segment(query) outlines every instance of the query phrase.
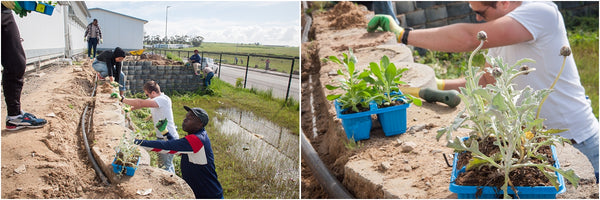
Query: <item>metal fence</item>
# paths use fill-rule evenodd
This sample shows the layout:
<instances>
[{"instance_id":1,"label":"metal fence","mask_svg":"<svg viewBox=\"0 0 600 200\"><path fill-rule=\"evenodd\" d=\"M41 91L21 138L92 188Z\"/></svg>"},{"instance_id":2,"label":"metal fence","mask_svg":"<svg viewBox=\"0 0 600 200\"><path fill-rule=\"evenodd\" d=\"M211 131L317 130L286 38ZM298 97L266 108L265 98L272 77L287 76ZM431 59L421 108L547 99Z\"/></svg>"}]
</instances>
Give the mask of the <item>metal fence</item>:
<instances>
[{"instance_id":1,"label":"metal fence","mask_svg":"<svg viewBox=\"0 0 600 200\"><path fill-rule=\"evenodd\" d=\"M244 81L243 87L246 88L248 77L248 73L250 69L259 69L265 72L271 72L274 74L280 74L288 76L287 83L287 89L285 93L285 101L287 101L290 95L290 88L292 83L292 79L299 79L299 57L270 55L252 54L217 52L212 52L200 51L199 54L202 57L212 58L218 66L218 69L215 73L220 79L222 66L220 65L225 64L245 68ZM155 54L161 54L166 56L169 53L180 58L185 61L194 54L193 51L172 49L147 49L146 52L151 52ZM299 96L297 100L299 101Z\"/></svg>"}]
</instances>

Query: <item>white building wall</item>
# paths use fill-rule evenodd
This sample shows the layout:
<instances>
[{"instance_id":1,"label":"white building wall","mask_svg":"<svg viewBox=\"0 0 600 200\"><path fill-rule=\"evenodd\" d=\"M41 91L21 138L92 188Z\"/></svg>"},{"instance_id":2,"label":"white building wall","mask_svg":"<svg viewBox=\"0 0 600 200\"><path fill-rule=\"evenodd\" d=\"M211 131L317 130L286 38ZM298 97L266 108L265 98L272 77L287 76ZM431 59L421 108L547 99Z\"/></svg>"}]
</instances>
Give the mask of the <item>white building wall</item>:
<instances>
[{"instance_id":1,"label":"white building wall","mask_svg":"<svg viewBox=\"0 0 600 200\"><path fill-rule=\"evenodd\" d=\"M20 32L21 37L23 40L22 44L26 54L29 63L30 63L29 59L35 59L39 57L56 56L64 53L65 46L64 27L64 10L62 6L56 6L51 16L32 11L25 17L21 18L13 12L13 17L14 17Z\"/></svg>"},{"instance_id":2,"label":"white building wall","mask_svg":"<svg viewBox=\"0 0 600 200\"><path fill-rule=\"evenodd\" d=\"M65 57L66 50L70 49L71 56L82 52L87 48L87 44L83 40L83 34L85 30L82 26L88 13L84 2L77 3L75 2L62 2L55 6L52 15L47 15L32 11L25 17L21 18L13 12L13 16L19 29L20 35L23 40L22 43L26 56L27 64L35 63L39 61L43 62L52 59ZM69 15L69 4L71 7L76 15ZM67 39L70 40L70 47L66 48L67 43Z\"/></svg>"},{"instance_id":3,"label":"white building wall","mask_svg":"<svg viewBox=\"0 0 600 200\"><path fill-rule=\"evenodd\" d=\"M94 18L97 19L101 29L104 43L97 46L97 50L112 50L118 46L127 51L141 49L143 48L143 27L145 22L137 19L99 9L90 9L89 11L91 16L88 20L88 24L92 22Z\"/></svg>"}]
</instances>

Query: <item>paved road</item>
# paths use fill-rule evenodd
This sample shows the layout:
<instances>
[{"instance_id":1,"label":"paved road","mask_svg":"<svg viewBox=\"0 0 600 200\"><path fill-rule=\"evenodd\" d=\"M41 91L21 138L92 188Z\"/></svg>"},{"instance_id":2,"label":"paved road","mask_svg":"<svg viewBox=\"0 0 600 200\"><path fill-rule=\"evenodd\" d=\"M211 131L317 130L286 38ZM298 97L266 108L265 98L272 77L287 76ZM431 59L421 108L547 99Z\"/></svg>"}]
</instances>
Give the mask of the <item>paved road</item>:
<instances>
[{"instance_id":1,"label":"paved road","mask_svg":"<svg viewBox=\"0 0 600 200\"><path fill-rule=\"evenodd\" d=\"M289 79L289 74L275 72L258 69L249 68L248 73L246 88L251 88L253 87L262 90L273 89L273 96L282 98L286 98L286 92L288 87ZM246 69L241 67L231 66L233 65L221 64L221 72L220 79L225 81L235 86L236 78L244 78ZM297 101L299 100L300 92L299 88L300 86L299 79L299 75L293 75L291 82L289 97L294 99ZM215 76L219 76L216 73Z\"/></svg>"}]
</instances>

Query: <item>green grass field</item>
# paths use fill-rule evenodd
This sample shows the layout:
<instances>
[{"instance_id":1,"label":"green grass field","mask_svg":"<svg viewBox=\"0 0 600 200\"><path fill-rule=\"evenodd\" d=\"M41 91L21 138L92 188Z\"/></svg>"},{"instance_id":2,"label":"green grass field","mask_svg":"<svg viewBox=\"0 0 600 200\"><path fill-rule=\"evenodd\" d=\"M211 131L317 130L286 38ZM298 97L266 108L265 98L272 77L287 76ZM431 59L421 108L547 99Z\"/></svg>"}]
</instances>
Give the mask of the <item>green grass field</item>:
<instances>
[{"instance_id":1,"label":"green grass field","mask_svg":"<svg viewBox=\"0 0 600 200\"><path fill-rule=\"evenodd\" d=\"M206 110L211 118L215 116L218 109L232 107L253 112L257 116L267 119L278 125L287 129L294 135L299 135L299 103L294 100L286 102L272 97L269 92L263 92L251 89L237 88L215 77L210 87L215 95L202 95L204 91L198 91L194 93L176 94L168 94L172 100L174 120L181 139L187 135L182 129L181 125L186 113L182 106L200 107ZM236 155L232 155L232 152L227 149L236 143L236 139L226 134L220 134L210 121L206 128L213 150L219 180L223 187L225 198L246 199L253 199L257 198L266 199L280 198L291 199L299 198L299 180L291 180L282 183L274 180L278 171L277 165L256 171L255 166L248 166L246 161L236 159ZM154 128L152 122L142 120L150 114L149 109L145 109L133 111L132 119L145 135L154 135ZM174 161L176 172L181 177L179 165L181 157L175 156ZM150 153L152 158L151 165L156 167L157 157L155 153ZM140 98L145 98L141 92L134 96ZM145 139L154 139L150 137Z\"/></svg>"},{"instance_id":2,"label":"green grass field","mask_svg":"<svg viewBox=\"0 0 600 200\"><path fill-rule=\"evenodd\" d=\"M186 61L189 56L193 55L193 50L198 49L201 53L204 52L204 57L208 57L212 58L217 62L221 59L222 63L236 65L243 67L257 68L261 69L265 69L266 65L266 59L270 60L269 69L279 71L277 72L289 73L292 66L292 60L290 59L271 58L270 56L287 57L299 57L299 47L273 46L257 45L243 44L245 45L230 43L217 43L205 42L199 47L195 47L179 49L168 49L174 52L172 53ZM293 71L299 71L299 60L295 59L293 67ZM232 55L224 54L220 57L220 52L235 54L244 54L242 55ZM250 56L250 60L248 60L248 54L253 54L260 55L262 56ZM236 64L235 59L237 56L238 62ZM216 52L214 53L206 53L208 52Z\"/></svg>"}]
</instances>

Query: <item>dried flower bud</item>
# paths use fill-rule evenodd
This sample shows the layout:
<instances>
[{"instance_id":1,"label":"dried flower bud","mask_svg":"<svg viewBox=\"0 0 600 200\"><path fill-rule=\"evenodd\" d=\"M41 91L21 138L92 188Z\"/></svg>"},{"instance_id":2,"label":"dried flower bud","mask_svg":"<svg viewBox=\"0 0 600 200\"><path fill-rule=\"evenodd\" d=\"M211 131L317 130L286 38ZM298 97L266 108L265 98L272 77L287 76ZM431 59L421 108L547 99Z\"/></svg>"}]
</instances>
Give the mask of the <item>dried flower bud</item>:
<instances>
[{"instance_id":1,"label":"dried flower bud","mask_svg":"<svg viewBox=\"0 0 600 200\"><path fill-rule=\"evenodd\" d=\"M497 78L501 76L503 72L502 69L501 69L497 67L496 67L492 69L492 75Z\"/></svg>"},{"instance_id":2,"label":"dried flower bud","mask_svg":"<svg viewBox=\"0 0 600 200\"><path fill-rule=\"evenodd\" d=\"M529 69L530 68L526 65L522 65L519 70L522 71L528 71ZM529 72L526 72L528 73L525 73L526 76Z\"/></svg>"},{"instance_id":3,"label":"dried flower bud","mask_svg":"<svg viewBox=\"0 0 600 200\"><path fill-rule=\"evenodd\" d=\"M483 41L487 40L487 35L485 31L480 31L479 33L478 31L477 38L478 40Z\"/></svg>"},{"instance_id":4,"label":"dried flower bud","mask_svg":"<svg viewBox=\"0 0 600 200\"><path fill-rule=\"evenodd\" d=\"M566 46L563 46L560 50L560 55L562 56L566 56L564 57L571 55L571 51L570 47Z\"/></svg>"}]
</instances>

